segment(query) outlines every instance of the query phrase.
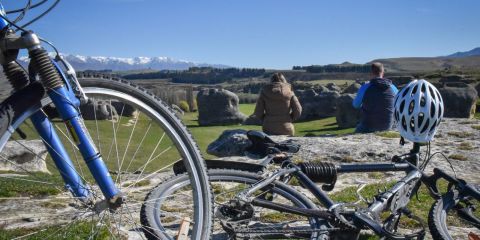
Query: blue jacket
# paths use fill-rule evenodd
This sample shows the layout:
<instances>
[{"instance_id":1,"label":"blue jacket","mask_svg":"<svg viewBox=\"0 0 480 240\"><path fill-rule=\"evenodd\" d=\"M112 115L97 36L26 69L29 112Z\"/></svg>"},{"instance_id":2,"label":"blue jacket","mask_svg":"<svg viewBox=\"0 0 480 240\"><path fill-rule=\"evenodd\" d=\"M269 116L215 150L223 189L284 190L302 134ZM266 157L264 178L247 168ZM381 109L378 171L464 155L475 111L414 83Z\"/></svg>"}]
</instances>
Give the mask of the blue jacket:
<instances>
[{"instance_id":1,"label":"blue jacket","mask_svg":"<svg viewBox=\"0 0 480 240\"><path fill-rule=\"evenodd\" d=\"M373 78L369 83L362 85L358 92L356 97L353 102L353 107L362 109L362 117L360 125L362 126L364 132L382 131L390 129L393 123L394 101L395 96L399 90L392 84L391 80L384 78Z\"/></svg>"}]
</instances>

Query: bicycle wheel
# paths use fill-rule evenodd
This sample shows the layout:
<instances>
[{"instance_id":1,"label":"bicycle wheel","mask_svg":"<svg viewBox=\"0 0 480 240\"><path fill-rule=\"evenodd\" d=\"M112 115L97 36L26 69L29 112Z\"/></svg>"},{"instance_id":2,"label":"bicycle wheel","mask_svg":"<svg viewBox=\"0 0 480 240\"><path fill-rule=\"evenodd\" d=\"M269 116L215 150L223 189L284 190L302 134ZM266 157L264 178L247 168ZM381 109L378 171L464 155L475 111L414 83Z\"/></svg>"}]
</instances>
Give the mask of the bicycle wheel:
<instances>
[{"instance_id":1,"label":"bicycle wheel","mask_svg":"<svg viewBox=\"0 0 480 240\"><path fill-rule=\"evenodd\" d=\"M47 155L41 139L26 116L25 120L19 127L20 132L6 131L2 137L10 138L0 153L4 171L0 172L0 191L1 203L0 211L2 227L0 238L55 239L146 239L140 220L140 211L143 199L162 179L173 173L172 164L182 159L188 171L188 179L192 182L194 210L191 219L189 239L209 239L212 214L211 194L203 160L196 145L185 127L170 109L157 98L142 89L127 82L114 79L81 79L81 83L90 102L81 106L80 110L85 120L85 125L104 160L117 187L126 197L126 201L117 211L111 211L98 205L87 204L74 197L64 186L62 179L51 158ZM93 193L94 202L100 202L104 197L96 184L63 122L52 119L53 125L68 153L77 172ZM35 112L42 111L47 113L51 102L46 98ZM31 159L25 165L24 155L28 155Z\"/></svg>"},{"instance_id":2,"label":"bicycle wheel","mask_svg":"<svg viewBox=\"0 0 480 240\"><path fill-rule=\"evenodd\" d=\"M479 203L479 199L475 199L470 196L460 196L456 190L452 189L433 204L429 214L429 226L433 239L437 240L458 239L469 239L470 234L476 235L478 238L480 235L480 210L478 209Z\"/></svg>"},{"instance_id":3,"label":"bicycle wheel","mask_svg":"<svg viewBox=\"0 0 480 240\"><path fill-rule=\"evenodd\" d=\"M183 223L181 220L191 216L193 209L191 196L193 192L187 175L178 175L164 182L149 193L142 208L142 223L150 229L155 230L146 232L150 239L156 239L169 232L176 233ZM236 239L280 239L284 238L293 239L317 239L319 234L312 229L319 230L320 220L258 207L254 207L254 214L240 225L242 231L248 231L252 233L243 233L237 232ZM236 170L222 170L209 170L209 177L214 195L214 204L217 216L219 209L223 206L239 192L262 179L258 174ZM264 191L274 195L271 201L288 205L313 209L317 207L308 199L292 188L280 182L276 182ZM212 230L212 239L223 239L232 238L232 234L228 235L222 226L219 218L215 218ZM232 229L236 231L241 229Z\"/></svg>"}]
</instances>

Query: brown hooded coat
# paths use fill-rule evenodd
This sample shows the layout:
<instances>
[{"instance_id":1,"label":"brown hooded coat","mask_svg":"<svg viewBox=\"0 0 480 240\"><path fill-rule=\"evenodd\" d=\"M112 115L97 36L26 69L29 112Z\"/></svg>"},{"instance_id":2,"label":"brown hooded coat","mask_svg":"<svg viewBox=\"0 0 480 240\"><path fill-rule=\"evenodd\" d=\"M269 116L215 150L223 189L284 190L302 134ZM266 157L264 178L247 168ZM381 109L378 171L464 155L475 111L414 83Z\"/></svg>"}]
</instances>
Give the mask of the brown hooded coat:
<instances>
[{"instance_id":1,"label":"brown hooded coat","mask_svg":"<svg viewBox=\"0 0 480 240\"><path fill-rule=\"evenodd\" d=\"M263 131L268 134L277 135L294 135L294 127L292 122L299 118L301 114L302 108L297 98L291 89L291 85L287 83L277 82L273 82L263 87L257 102L254 113L256 117L263 121Z\"/></svg>"}]
</instances>

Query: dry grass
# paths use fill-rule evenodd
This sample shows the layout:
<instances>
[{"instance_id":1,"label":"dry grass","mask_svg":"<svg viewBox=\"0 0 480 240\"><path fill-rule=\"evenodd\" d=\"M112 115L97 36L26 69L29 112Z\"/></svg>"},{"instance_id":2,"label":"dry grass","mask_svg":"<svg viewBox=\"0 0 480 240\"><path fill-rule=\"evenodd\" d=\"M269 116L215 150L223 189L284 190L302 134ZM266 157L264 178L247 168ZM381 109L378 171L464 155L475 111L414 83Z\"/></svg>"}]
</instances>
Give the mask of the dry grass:
<instances>
[{"instance_id":1,"label":"dry grass","mask_svg":"<svg viewBox=\"0 0 480 240\"><path fill-rule=\"evenodd\" d=\"M473 133L467 132L463 132L456 131L452 132L449 132L447 133L448 135L460 138L465 138L473 136Z\"/></svg>"},{"instance_id":2,"label":"dry grass","mask_svg":"<svg viewBox=\"0 0 480 240\"><path fill-rule=\"evenodd\" d=\"M458 149L463 150L473 150L474 148L471 143L467 142L461 142L463 143L459 144Z\"/></svg>"},{"instance_id":3,"label":"dry grass","mask_svg":"<svg viewBox=\"0 0 480 240\"><path fill-rule=\"evenodd\" d=\"M451 159L454 159L460 161L466 161L469 159L465 156L460 154L452 154L448 157Z\"/></svg>"}]
</instances>

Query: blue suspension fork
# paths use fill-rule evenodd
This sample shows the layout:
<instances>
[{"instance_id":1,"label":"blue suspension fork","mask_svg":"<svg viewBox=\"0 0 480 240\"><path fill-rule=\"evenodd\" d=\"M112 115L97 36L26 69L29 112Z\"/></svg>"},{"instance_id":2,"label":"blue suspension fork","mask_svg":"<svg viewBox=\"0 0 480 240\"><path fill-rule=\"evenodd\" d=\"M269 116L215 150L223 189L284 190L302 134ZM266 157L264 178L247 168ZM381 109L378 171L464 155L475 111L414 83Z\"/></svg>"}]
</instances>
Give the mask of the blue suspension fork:
<instances>
[{"instance_id":1,"label":"blue suspension fork","mask_svg":"<svg viewBox=\"0 0 480 240\"><path fill-rule=\"evenodd\" d=\"M116 187L100 154L94 144L77 109L69 98L71 96L66 87L62 86L47 92L58 112L65 123L74 143L76 144L86 163L89 169L104 195L108 199L112 199L117 196L120 192ZM66 182L73 181L71 184L74 195L84 196L84 194L88 194L83 184L79 184L81 180L78 174L74 169L61 143L53 130L51 123L40 126L39 132L45 131L46 133L57 137L43 138L49 140L48 144L59 147L55 149L57 152L62 151L62 156L58 157L54 160L59 169L71 169L74 171L65 171L66 175ZM37 126L41 119L40 117L37 121ZM52 157L57 155L59 154L53 154Z\"/></svg>"}]
</instances>

